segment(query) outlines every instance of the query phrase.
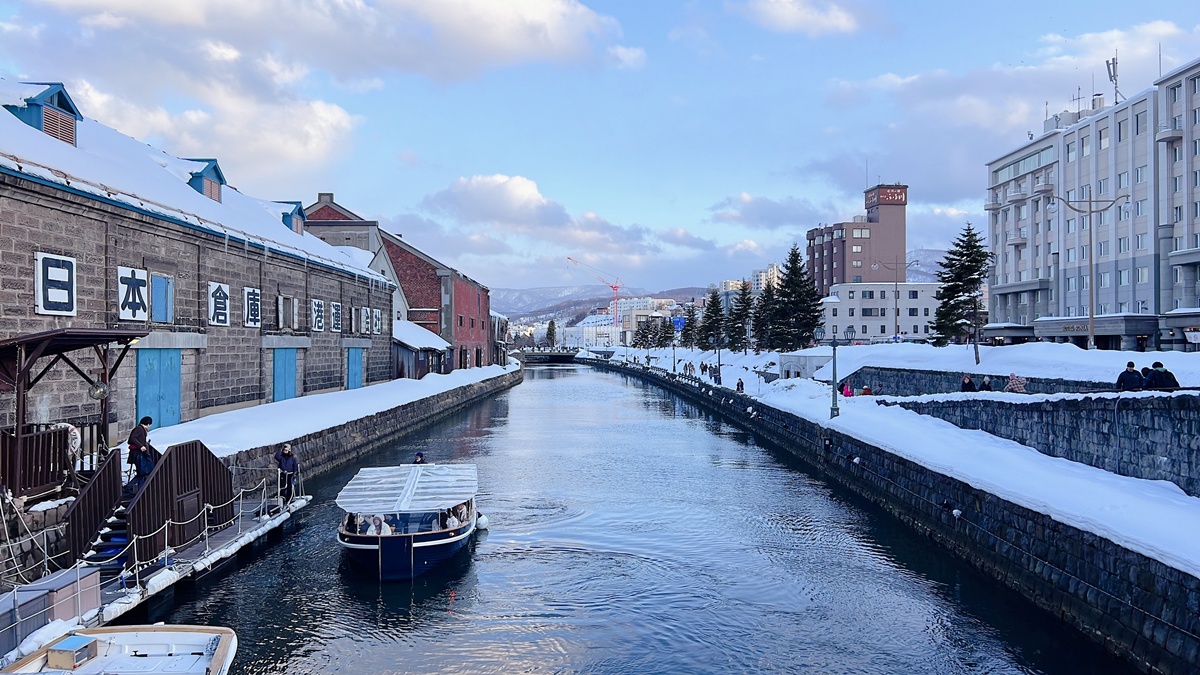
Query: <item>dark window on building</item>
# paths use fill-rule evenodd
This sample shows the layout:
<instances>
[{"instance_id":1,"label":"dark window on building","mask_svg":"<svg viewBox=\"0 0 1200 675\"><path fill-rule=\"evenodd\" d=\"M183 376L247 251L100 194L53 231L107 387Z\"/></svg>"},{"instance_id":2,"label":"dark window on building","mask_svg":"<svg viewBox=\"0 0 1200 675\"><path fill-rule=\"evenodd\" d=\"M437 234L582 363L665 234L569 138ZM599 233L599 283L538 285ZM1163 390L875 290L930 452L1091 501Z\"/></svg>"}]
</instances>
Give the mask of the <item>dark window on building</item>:
<instances>
[{"instance_id":1,"label":"dark window on building","mask_svg":"<svg viewBox=\"0 0 1200 675\"><path fill-rule=\"evenodd\" d=\"M908 295L909 299L918 299L918 296L919 292L915 290L910 290L909 292L908 290Z\"/></svg>"},{"instance_id":2,"label":"dark window on building","mask_svg":"<svg viewBox=\"0 0 1200 675\"><path fill-rule=\"evenodd\" d=\"M461 328L464 324L464 317L465 316L461 315L458 318L458 324Z\"/></svg>"},{"instance_id":3,"label":"dark window on building","mask_svg":"<svg viewBox=\"0 0 1200 675\"><path fill-rule=\"evenodd\" d=\"M909 316L918 316L918 308L909 308L908 313Z\"/></svg>"}]
</instances>

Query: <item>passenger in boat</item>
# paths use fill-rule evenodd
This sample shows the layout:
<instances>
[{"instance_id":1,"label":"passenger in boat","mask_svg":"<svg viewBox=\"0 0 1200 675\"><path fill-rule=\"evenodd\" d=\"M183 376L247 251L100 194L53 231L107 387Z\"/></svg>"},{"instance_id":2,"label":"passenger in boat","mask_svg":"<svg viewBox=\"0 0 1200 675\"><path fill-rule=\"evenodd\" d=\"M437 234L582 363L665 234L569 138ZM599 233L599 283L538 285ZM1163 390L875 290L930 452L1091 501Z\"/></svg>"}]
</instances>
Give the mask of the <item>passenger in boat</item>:
<instances>
[{"instance_id":1,"label":"passenger in boat","mask_svg":"<svg viewBox=\"0 0 1200 675\"><path fill-rule=\"evenodd\" d=\"M372 518L370 529L369 527L367 534L383 536L382 535L392 535L392 528L384 522L382 516L377 515Z\"/></svg>"},{"instance_id":2,"label":"passenger in boat","mask_svg":"<svg viewBox=\"0 0 1200 675\"><path fill-rule=\"evenodd\" d=\"M424 457L423 452L417 452L413 461L413 464L427 464Z\"/></svg>"},{"instance_id":3,"label":"passenger in boat","mask_svg":"<svg viewBox=\"0 0 1200 675\"><path fill-rule=\"evenodd\" d=\"M446 521L445 525L446 529L455 529L461 525L460 521L452 510L447 512Z\"/></svg>"},{"instance_id":4,"label":"passenger in boat","mask_svg":"<svg viewBox=\"0 0 1200 675\"><path fill-rule=\"evenodd\" d=\"M280 449L276 451L274 458L280 471L278 480L279 494L285 505L293 500L295 483L298 472L298 459L293 455L290 443L284 443Z\"/></svg>"},{"instance_id":5,"label":"passenger in boat","mask_svg":"<svg viewBox=\"0 0 1200 675\"><path fill-rule=\"evenodd\" d=\"M348 533L354 533L358 530L357 526L358 518L357 514L352 513L348 513L344 525L344 530Z\"/></svg>"}]
</instances>

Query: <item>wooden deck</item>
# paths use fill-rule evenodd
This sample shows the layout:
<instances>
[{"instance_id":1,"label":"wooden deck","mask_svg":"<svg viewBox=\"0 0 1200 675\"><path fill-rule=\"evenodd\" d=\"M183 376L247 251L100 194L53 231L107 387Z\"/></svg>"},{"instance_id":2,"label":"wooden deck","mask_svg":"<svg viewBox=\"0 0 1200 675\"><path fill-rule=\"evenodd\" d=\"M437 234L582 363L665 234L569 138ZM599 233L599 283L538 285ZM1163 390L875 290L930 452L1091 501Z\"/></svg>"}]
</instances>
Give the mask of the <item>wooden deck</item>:
<instances>
[{"instance_id":1,"label":"wooden deck","mask_svg":"<svg viewBox=\"0 0 1200 675\"><path fill-rule=\"evenodd\" d=\"M101 587L101 610L88 625L103 625L132 610L181 580L204 573L281 527L296 512L311 502L312 496L299 496L280 510L277 506L264 517L256 514L258 503L248 504L236 515L232 525L205 535L201 540L167 556L166 563L160 563L146 569L110 580Z\"/></svg>"}]
</instances>

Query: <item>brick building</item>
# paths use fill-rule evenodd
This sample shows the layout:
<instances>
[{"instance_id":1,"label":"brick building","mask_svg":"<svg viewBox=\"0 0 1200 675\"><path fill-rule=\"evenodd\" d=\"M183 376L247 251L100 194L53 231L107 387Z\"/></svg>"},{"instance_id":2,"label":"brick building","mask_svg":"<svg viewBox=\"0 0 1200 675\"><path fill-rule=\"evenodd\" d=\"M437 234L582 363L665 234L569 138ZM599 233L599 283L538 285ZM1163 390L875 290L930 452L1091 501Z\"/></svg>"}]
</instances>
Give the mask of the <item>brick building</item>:
<instances>
[{"instance_id":1,"label":"brick building","mask_svg":"<svg viewBox=\"0 0 1200 675\"><path fill-rule=\"evenodd\" d=\"M7 272L0 294L0 340L66 327L149 330L111 382L109 422L119 426L118 438L142 415L154 416L156 427L193 419L205 414L317 392L355 387L389 378L391 283L303 230L303 212L298 203L256 200L229 186L217 161L176 158L81 116L62 85L24 84L0 80L0 258ZM38 395L31 398L27 421L97 423L99 407L81 393L64 364L49 369ZM13 426L11 393L0 392L0 427ZM83 371L100 366L94 357L78 361Z\"/></svg>"},{"instance_id":2,"label":"brick building","mask_svg":"<svg viewBox=\"0 0 1200 675\"><path fill-rule=\"evenodd\" d=\"M808 273L816 285L820 295L828 296L834 284L904 281L906 258L906 210L908 186L899 184L880 184L866 190L863 195L866 215L854 217L854 221L821 226L807 231L806 263Z\"/></svg>"},{"instance_id":3,"label":"brick building","mask_svg":"<svg viewBox=\"0 0 1200 675\"><path fill-rule=\"evenodd\" d=\"M335 202L332 193L319 193L318 201L305 209L307 231L332 244L356 246L377 253L373 268L378 270L390 267L403 297L403 307L398 307L397 320L411 321L435 333L452 345L452 356L446 363L445 370L495 364L495 347L492 335L489 291L485 286L427 255L397 235L379 227L378 222L366 220ZM386 255L387 265L377 264L381 254Z\"/></svg>"}]
</instances>

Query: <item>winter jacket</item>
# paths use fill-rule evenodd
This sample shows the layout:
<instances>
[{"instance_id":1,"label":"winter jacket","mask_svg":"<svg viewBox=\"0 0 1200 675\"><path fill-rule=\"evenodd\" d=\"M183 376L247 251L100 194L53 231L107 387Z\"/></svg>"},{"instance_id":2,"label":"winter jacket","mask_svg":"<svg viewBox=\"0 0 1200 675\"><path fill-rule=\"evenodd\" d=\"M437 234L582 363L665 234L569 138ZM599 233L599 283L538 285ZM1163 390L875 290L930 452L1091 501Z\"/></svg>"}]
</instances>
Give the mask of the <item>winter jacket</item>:
<instances>
[{"instance_id":1,"label":"winter jacket","mask_svg":"<svg viewBox=\"0 0 1200 675\"><path fill-rule=\"evenodd\" d=\"M1142 389L1144 385L1144 381L1142 375L1135 370L1124 370L1118 377L1115 388L1119 391L1127 390L1132 391L1137 391Z\"/></svg>"},{"instance_id":2,"label":"winter jacket","mask_svg":"<svg viewBox=\"0 0 1200 675\"><path fill-rule=\"evenodd\" d=\"M961 384L960 392L977 392L977 387L973 380L968 379L964 379Z\"/></svg>"},{"instance_id":3,"label":"winter jacket","mask_svg":"<svg viewBox=\"0 0 1200 675\"><path fill-rule=\"evenodd\" d=\"M1163 368L1153 368L1145 380L1144 389L1167 390L1176 389L1180 386L1175 376L1170 371Z\"/></svg>"},{"instance_id":4,"label":"winter jacket","mask_svg":"<svg viewBox=\"0 0 1200 675\"><path fill-rule=\"evenodd\" d=\"M285 454L281 450L277 450L274 457L281 472L294 474L298 472L298 461L294 454Z\"/></svg>"},{"instance_id":5,"label":"winter jacket","mask_svg":"<svg viewBox=\"0 0 1200 675\"><path fill-rule=\"evenodd\" d=\"M1011 375L1009 378L1004 390L1005 392L1016 393L1026 393L1025 386L1027 383L1027 379L1019 376Z\"/></svg>"}]
</instances>

